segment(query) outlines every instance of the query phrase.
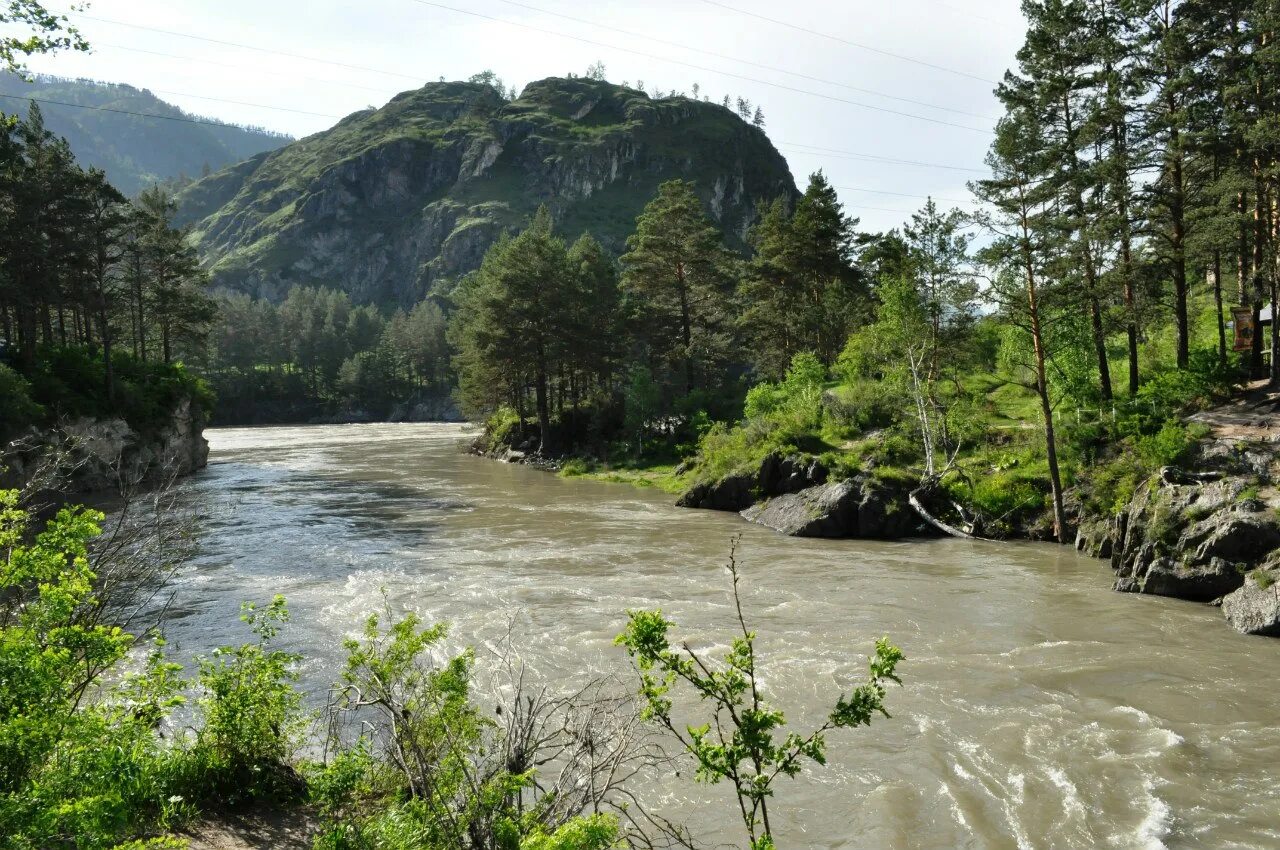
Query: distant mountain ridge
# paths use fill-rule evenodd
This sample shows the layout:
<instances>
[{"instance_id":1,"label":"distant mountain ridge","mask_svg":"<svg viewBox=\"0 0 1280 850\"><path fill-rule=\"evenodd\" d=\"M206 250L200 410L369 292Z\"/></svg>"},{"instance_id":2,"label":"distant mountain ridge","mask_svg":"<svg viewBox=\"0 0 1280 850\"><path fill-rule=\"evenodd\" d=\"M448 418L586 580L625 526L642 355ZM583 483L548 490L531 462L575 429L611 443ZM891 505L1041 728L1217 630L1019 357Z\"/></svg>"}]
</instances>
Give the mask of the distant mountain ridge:
<instances>
[{"instance_id":1,"label":"distant mountain ridge","mask_svg":"<svg viewBox=\"0 0 1280 850\"><path fill-rule=\"evenodd\" d=\"M66 138L80 165L102 168L115 186L131 197L153 183L198 178L207 171L216 171L265 151L276 149L292 141L292 137L260 129L221 123L183 111L146 90L124 85L38 75L31 84L13 74L0 74L0 112L25 116L29 99L59 102L40 104L46 126L57 135ZM127 114L131 112L167 117L151 118Z\"/></svg>"},{"instance_id":2,"label":"distant mountain ridge","mask_svg":"<svg viewBox=\"0 0 1280 850\"><path fill-rule=\"evenodd\" d=\"M546 204L565 239L590 230L611 252L620 253L639 213L662 182L678 177L690 180L731 244L741 247L761 201L799 196L787 165L763 131L722 106L683 97L653 99L639 90L585 78L550 78L529 84L513 102L482 83L438 82L398 95L383 107L353 113L332 128L231 167L188 186L180 195L180 214L208 262L215 286L278 300L296 283L343 288L358 302L408 306L425 296L435 286L477 268L487 248L505 231L523 226L539 204Z\"/></svg>"}]
</instances>

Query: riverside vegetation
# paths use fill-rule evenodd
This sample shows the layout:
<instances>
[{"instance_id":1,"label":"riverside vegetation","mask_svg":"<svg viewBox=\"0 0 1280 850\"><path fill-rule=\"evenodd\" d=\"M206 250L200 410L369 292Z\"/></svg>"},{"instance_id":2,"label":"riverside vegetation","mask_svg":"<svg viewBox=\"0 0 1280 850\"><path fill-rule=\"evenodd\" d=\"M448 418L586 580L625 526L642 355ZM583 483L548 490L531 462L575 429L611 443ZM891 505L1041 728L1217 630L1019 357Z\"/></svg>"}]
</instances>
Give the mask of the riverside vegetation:
<instances>
[{"instance_id":1,"label":"riverside vegetation","mask_svg":"<svg viewBox=\"0 0 1280 850\"><path fill-rule=\"evenodd\" d=\"M1205 446L1185 415L1222 399L1263 368L1261 338L1241 361L1227 348L1224 302L1277 307L1275 9L1254 1L1114 4L1028 1L1028 41L998 92L1006 108L988 158L992 176L973 185L989 212L971 219L928 203L900 232L860 234L821 172L797 193L762 129L725 107L586 80L542 81L514 100L490 79L430 85L325 133L203 179L183 192L184 220L162 189L125 202L96 171L80 171L34 109L0 133L3 232L0 307L8 366L0 375L25 424L44 424L82 404L93 412L162 410L152 394L204 392L176 361L268 393L286 380L327 401L357 400L382 378L397 379L378 398L454 380L466 411L487 418L485 449L513 457L567 458L566 473L616 475L686 490L685 504L739 509L772 495L753 517L802 534L913 532L919 519L970 535L1070 538L1073 525L1090 524L1087 545L1111 552L1123 588L1215 598L1251 632L1275 631L1276 519L1264 491L1273 458L1256 446ZM687 832L643 807L616 777L689 759L699 779L729 783L753 850L775 846L768 815L776 782L824 759L824 735L880 714L902 653L880 642L865 681L841 696L816 732L792 733L761 691L754 637L737 607L740 631L720 661L672 643L662 612L631 612L619 642L638 667L639 706L598 683L558 699L516 693L495 720L479 706L470 651L433 661L446 630L383 612L350 641L315 760L298 756L306 721L292 671L301 658L278 647L289 614L282 599L242 611L253 640L200 658L189 681L152 631L119 615L128 600L110 595L113 548L95 548L100 514L64 508L41 530L9 490L0 499L0 815L11 847L176 847L175 830L223 806L306 806L318 821L317 847L598 848L689 844ZM439 148L449 154L420 195L431 198L441 179L498 165L514 126L539 161L551 150L608 148L628 132L669 153L683 142L671 123L700 116L738 145L741 191L709 170L629 185L622 200L578 173L614 210L503 204L487 194L428 202L435 226L420 253L393 239L369 263L346 241L319 273L341 279L344 295L282 284L338 221L324 192L297 191L329 177L295 165L317 148L354 169L384 122L404 164ZM0 18L31 27L33 39L0 39L0 61L83 42L33 0L15 0ZM239 309L289 344L258 360L234 318L207 342L216 317ZM221 282L286 305L209 298L191 236ZM409 134L394 119L443 105L443 119ZM391 256L410 282L404 292L370 272ZM709 718L684 718L676 688L692 690ZM656 724L680 745L675 757L649 736ZM1210 482L1175 465L1213 466ZM597 217L613 232L587 234ZM977 252L970 227L988 233Z\"/></svg>"},{"instance_id":2,"label":"riverside vegetation","mask_svg":"<svg viewBox=\"0 0 1280 850\"><path fill-rule=\"evenodd\" d=\"M484 709L474 688L475 656L470 650L438 660L445 627L424 625L413 615L371 614L360 634L344 642L349 655L321 716L306 714L293 670L302 657L277 647L290 615L281 596L264 607L245 604L241 616L253 639L197 658L195 678L186 678L153 629L119 626L119 613L135 606L125 593L161 576L146 559L130 561L132 582L118 580L126 570L120 547L95 545L103 516L91 510L64 508L37 533L13 490L0 492L0 733L0 847L165 850L186 846L180 832L211 816L264 806L313 818L315 847L518 850L605 850L609 848L695 846L688 831L648 809L629 784L678 762L649 731L656 719L682 743L703 782L731 782L753 850L775 847L767 813L776 777L799 775L804 761L823 765L826 732L864 724L885 711L885 682L894 681L903 654L883 640L877 645L866 682L838 698L827 723L807 736L787 731L784 715L765 701L752 634L737 603L740 632L723 661L672 647L661 611L635 611L618 641L636 658L643 705L638 710L624 689L596 680L562 696L526 684L524 667L506 658L510 689L483 699L498 701L495 715ZM708 724L676 722L687 710L668 694L677 678L690 684L715 716ZM318 758L301 756L309 728L316 728ZM740 574L731 560L734 602Z\"/></svg>"}]
</instances>

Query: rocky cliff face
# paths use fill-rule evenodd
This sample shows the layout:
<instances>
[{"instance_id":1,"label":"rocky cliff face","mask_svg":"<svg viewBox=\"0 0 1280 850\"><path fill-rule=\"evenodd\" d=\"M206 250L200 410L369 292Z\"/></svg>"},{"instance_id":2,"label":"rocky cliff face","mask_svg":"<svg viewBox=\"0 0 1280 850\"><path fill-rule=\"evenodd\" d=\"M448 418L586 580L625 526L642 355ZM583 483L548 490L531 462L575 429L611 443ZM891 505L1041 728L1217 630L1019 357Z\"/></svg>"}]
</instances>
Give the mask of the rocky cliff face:
<instances>
[{"instance_id":1,"label":"rocky cliff face","mask_svg":"<svg viewBox=\"0 0 1280 850\"><path fill-rule=\"evenodd\" d=\"M339 286L360 302L407 305L421 299L437 282L453 279L477 267L486 250L504 230L520 227L539 204L546 204L567 239L589 231L615 253L621 252L636 216L663 180L691 179L731 244L744 241L759 201L797 194L788 166L763 133L720 106L680 97L654 100L642 92L598 81L554 78L529 84L516 101L506 102L488 85L436 82L398 96L381 109L354 113L331 129L219 172L189 187L180 197L182 213L210 266L215 285L278 300L295 284Z\"/></svg>"},{"instance_id":2,"label":"rocky cliff face","mask_svg":"<svg viewBox=\"0 0 1280 850\"><path fill-rule=\"evenodd\" d=\"M1280 516L1274 484L1277 444L1242 445L1229 440L1210 440L1202 443L1189 471L1167 466L1140 487L1130 504L1115 517L1094 519L1081 524L1076 547L1086 553L1110 559L1116 574L1115 590L1169 596L1196 601L1220 603L1229 623L1243 633L1280 635L1280 588L1273 586L1280 575Z\"/></svg>"},{"instance_id":3,"label":"rocky cliff face","mask_svg":"<svg viewBox=\"0 0 1280 850\"><path fill-rule=\"evenodd\" d=\"M4 455L5 476L1 484L7 487L24 487L34 480L40 489L53 489L65 493L121 492L139 484L161 481L190 474L207 466L208 442L203 436L204 414L185 398L176 406L168 423L155 433L140 434L121 418L101 419L79 418L62 422L51 432L31 432L10 444Z\"/></svg>"}]
</instances>

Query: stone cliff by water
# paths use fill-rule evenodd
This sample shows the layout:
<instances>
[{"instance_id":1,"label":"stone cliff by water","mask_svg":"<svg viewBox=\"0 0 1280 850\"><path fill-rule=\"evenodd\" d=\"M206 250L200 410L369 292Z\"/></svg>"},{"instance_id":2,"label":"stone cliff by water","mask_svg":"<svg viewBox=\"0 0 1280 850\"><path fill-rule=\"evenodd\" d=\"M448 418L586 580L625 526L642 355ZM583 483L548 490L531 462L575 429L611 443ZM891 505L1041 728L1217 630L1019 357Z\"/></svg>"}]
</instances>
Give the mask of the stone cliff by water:
<instances>
[{"instance_id":1,"label":"stone cliff by water","mask_svg":"<svg viewBox=\"0 0 1280 850\"><path fill-rule=\"evenodd\" d=\"M477 268L487 248L506 230L522 226L540 203L548 206L561 233L570 239L588 230L613 252L621 252L638 214L663 180L690 179L730 243L742 245L760 201L797 195L787 164L763 132L719 105L682 97L655 99L638 90L593 80L552 78L529 84L517 99L506 102L493 87L472 83L435 83L398 95L382 108L355 113L330 129L212 175L188 188L180 197L181 212L209 265L214 285L278 301L295 284L339 286L359 302L406 306L423 298L435 286Z\"/></svg>"},{"instance_id":2,"label":"stone cliff by water","mask_svg":"<svg viewBox=\"0 0 1280 850\"><path fill-rule=\"evenodd\" d=\"M61 420L54 428L42 430L32 429L11 442L3 454L0 487L21 487L33 485L42 490L55 490L62 494L77 494L126 491L139 485L160 483L198 471L207 465L209 446L203 435L206 419L206 412L189 398L179 400L162 427L146 431L138 431L122 418L100 418L80 417Z\"/></svg>"}]
</instances>

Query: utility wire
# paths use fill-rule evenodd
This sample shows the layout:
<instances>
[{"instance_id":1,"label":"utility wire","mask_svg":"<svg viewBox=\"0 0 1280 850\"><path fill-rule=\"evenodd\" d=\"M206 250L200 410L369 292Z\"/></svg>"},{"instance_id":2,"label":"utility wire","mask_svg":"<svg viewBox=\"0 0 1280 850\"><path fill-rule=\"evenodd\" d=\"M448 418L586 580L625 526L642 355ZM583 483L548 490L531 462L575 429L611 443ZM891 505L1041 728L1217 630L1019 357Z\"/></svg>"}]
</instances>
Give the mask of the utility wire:
<instances>
[{"instance_id":1,"label":"utility wire","mask_svg":"<svg viewBox=\"0 0 1280 850\"><path fill-rule=\"evenodd\" d=\"M838 149L824 148L805 144L782 141L774 141L775 145L808 150L796 150L795 153L806 154L813 156L828 155L835 155L839 158L852 159L889 164L907 165L945 170L969 172L986 175L990 173L987 170L976 168L895 158Z\"/></svg>"},{"instance_id":2,"label":"utility wire","mask_svg":"<svg viewBox=\"0 0 1280 850\"><path fill-rule=\"evenodd\" d=\"M653 36L647 35L607 24L557 12L514 0L497 0L504 4L582 24L607 30L631 37L643 39L676 48L799 78L906 103L977 118L994 123L997 119L990 116L878 91L785 69Z\"/></svg>"},{"instance_id":3,"label":"utility wire","mask_svg":"<svg viewBox=\"0 0 1280 850\"><path fill-rule=\"evenodd\" d=\"M896 196L899 197L939 201L950 203L963 204L975 204L976 202L972 199L965 200L942 197L934 195L923 195L862 188L858 187L840 186L833 186L836 190Z\"/></svg>"},{"instance_id":4,"label":"utility wire","mask_svg":"<svg viewBox=\"0 0 1280 850\"><path fill-rule=\"evenodd\" d=\"M242 64L218 61L201 57L185 56L99 41L92 45L95 50L102 47L178 60L184 62L194 62L238 70L245 70L246 66ZM352 88L376 93L384 97L390 97L385 89L338 81L322 79L303 75L266 69L259 67L252 67L254 73L299 79L320 84Z\"/></svg>"},{"instance_id":5,"label":"utility wire","mask_svg":"<svg viewBox=\"0 0 1280 850\"><path fill-rule=\"evenodd\" d=\"M81 104L42 98L0 93L0 97L37 103L44 105L53 105L146 118L209 126L225 129L247 129L239 125L217 121L184 116L161 115L111 107ZM910 216L914 211L863 205L856 202L850 205L856 210L868 210ZM863 192L922 198L931 197L851 187L835 186L838 191ZM944 198L934 197L935 200L963 203L973 203Z\"/></svg>"},{"instance_id":6,"label":"utility wire","mask_svg":"<svg viewBox=\"0 0 1280 850\"><path fill-rule=\"evenodd\" d=\"M132 116L211 126L227 129L257 129L231 123L185 116L174 116L140 112L112 107L81 104L36 97L0 93L0 97L31 102L44 105L55 105L95 111L101 111Z\"/></svg>"},{"instance_id":7,"label":"utility wire","mask_svg":"<svg viewBox=\"0 0 1280 850\"><path fill-rule=\"evenodd\" d=\"M840 37L786 21L770 17L726 4L717 0L702 0L702 2L742 15L754 18L822 38L841 43L854 48L940 71L995 85L996 81L968 72L932 63Z\"/></svg>"},{"instance_id":8,"label":"utility wire","mask_svg":"<svg viewBox=\"0 0 1280 850\"><path fill-rule=\"evenodd\" d=\"M658 61L733 78L786 91L808 95L826 100L893 115L990 135L993 131L883 107L747 76L649 53L642 51L601 42L524 23L426 0L412 0L421 5L482 19L615 51L623 52Z\"/></svg>"},{"instance_id":9,"label":"utility wire","mask_svg":"<svg viewBox=\"0 0 1280 850\"><path fill-rule=\"evenodd\" d=\"M420 76L370 67L350 64L299 54L223 40L215 39L182 32L162 29L79 13L72 13L73 16L87 20L177 37L185 38L219 45L233 47L343 68L349 70L376 73L418 81L423 80Z\"/></svg>"}]
</instances>

